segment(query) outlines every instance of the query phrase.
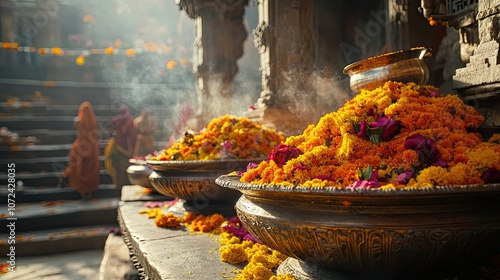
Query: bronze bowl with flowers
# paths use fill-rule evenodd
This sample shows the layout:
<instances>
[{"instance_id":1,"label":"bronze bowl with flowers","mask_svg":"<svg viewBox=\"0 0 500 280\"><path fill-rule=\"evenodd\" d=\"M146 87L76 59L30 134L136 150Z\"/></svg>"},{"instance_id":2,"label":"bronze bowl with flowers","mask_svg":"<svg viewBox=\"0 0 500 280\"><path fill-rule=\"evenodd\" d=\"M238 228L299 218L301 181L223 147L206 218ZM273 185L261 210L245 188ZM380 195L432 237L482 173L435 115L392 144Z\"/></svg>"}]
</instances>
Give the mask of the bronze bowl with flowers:
<instances>
[{"instance_id":1,"label":"bronze bowl with flowers","mask_svg":"<svg viewBox=\"0 0 500 280\"><path fill-rule=\"evenodd\" d=\"M372 90L383 85L386 81L405 82L413 82L419 85L425 85L429 79L429 70L423 59L432 56L432 49L423 47L418 47L410 49L392 52L372 57L347 65L344 69L344 73L350 77L350 87L353 92L358 93L363 89Z\"/></svg>"},{"instance_id":2,"label":"bronze bowl with flowers","mask_svg":"<svg viewBox=\"0 0 500 280\"><path fill-rule=\"evenodd\" d=\"M177 197L188 201L192 201L200 203L206 203L210 201L236 201L241 194L238 191L221 187L215 183L215 179L219 176L233 172L239 172L246 169L249 163L259 162L263 159L237 159L215 160L188 160L184 161L178 160L164 161L148 160L147 162L153 171L149 177L152 186L160 194L171 197Z\"/></svg>"},{"instance_id":3,"label":"bronze bowl with flowers","mask_svg":"<svg viewBox=\"0 0 500 280\"><path fill-rule=\"evenodd\" d=\"M215 179L218 185L243 193L235 205L237 214L245 228L265 244L289 257L277 270L281 273L291 273L299 279L416 279L431 279L423 275L435 275L446 274L479 262L500 253L500 184L434 187L423 189L382 190L378 189L349 189L337 187L316 187L260 185L240 182L239 176L224 175Z\"/></svg>"}]
</instances>

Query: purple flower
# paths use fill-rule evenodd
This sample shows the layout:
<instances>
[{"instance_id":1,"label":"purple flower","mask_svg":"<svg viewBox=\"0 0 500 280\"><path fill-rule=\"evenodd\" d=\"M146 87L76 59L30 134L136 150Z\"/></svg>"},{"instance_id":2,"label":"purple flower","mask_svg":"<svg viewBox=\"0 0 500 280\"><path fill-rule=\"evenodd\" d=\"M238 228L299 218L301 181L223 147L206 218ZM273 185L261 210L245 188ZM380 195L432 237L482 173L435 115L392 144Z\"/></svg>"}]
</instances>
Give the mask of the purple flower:
<instances>
[{"instance_id":1,"label":"purple flower","mask_svg":"<svg viewBox=\"0 0 500 280\"><path fill-rule=\"evenodd\" d=\"M238 216L234 216L228 219L228 223L233 224L241 224L241 222Z\"/></svg>"},{"instance_id":2,"label":"purple flower","mask_svg":"<svg viewBox=\"0 0 500 280\"><path fill-rule=\"evenodd\" d=\"M243 226L240 220L237 216L235 216L229 219L228 219L227 223L220 227L223 231L228 232L239 238L243 240L250 240L254 242L254 243L258 243L262 244L262 242L246 230Z\"/></svg>"},{"instance_id":3,"label":"purple flower","mask_svg":"<svg viewBox=\"0 0 500 280\"><path fill-rule=\"evenodd\" d=\"M447 162L443 160L440 159L438 160L431 165L442 167L446 167L447 166Z\"/></svg>"},{"instance_id":4,"label":"purple flower","mask_svg":"<svg viewBox=\"0 0 500 280\"><path fill-rule=\"evenodd\" d=\"M380 116L373 122L369 125L370 130L371 129L378 128L382 128L382 131L380 136L383 141L388 141L392 139L395 135L399 133L400 126L399 128L400 121L397 121L391 118L389 118L385 116Z\"/></svg>"},{"instance_id":5,"label":"purple flower","mask_svg":"<svg viewBox=\"0 0 500 280\"><path fill-rule=\"evenodd\" d=\"M484 183L488 184L493 183L500 183L500 170L499 170L495 168L490 168L484 172L481 177Z\"/></svg>"},{"instance_id":6,"label":"purple flower","mask_svg":"<svg viewBox=\"0 0 500 280\"><path fill-rule=\"evenodd\" d=\"M315 178L322 180L335 181L333 178L325 175L319 175Z\"/></svg>"},{"instance_id":7,"label":"purple flower","mask_svg":"<svg viewBox=\"0 0 500 280\"><path fill-rule=\"evenodd\" d=\"M373 171L373 169L371 165L369 165L365 170L361 169L362 168L358 169L358 174L359 180L356 181L352 184L346 187L346 188L351 189L371 189L378 188L382 185L381 184L378 180L379 175L377 171Z\"/></svg>"},{"instance_id":8,"label":"purple flower","mask_svg":"<svg viewBox=\"0 0 500 280\"><path fill-rule=\"evenodd\" d=\"M308 168L307 167L302 165L298 166L294 166L292 170L298 170L296 169L300 170L304 170Z\"/></svg>"},{"instance_id":9,"label":"purple flower","mask_svg":"<svg viewBox=\"0 0 500 280\"><path fill-rule=\"evenodd\" d=\"M367 127L365 119L364 121L363 119L359 125L359 133L358 131L357 136L358 136L362 138L368 137L367 136L366 131Z\"/></svg>"},{"instance_id":10,"label":"purple flower","mask_svg":"<svg viewBox=\"0 0 500 280\"><path fill-rule=\"evenodd\" d=\"M439 166L446 165L445 161L440 160L440 153L437 149L434 141L430 138L426 138L419 134L417 134L407 137L404 145L405 149L415 150L419 156L419 163L425 166L429 166L434 164Z\"/></svg>"},{"instance_id":11,"label":"purple flower","mask_svg":"<svg viewBox=\"0 0 500 280\"><path fill-rule=\"evenodd\" d=\"M397 182L402 184L406 184L414 175L414 171L410 170L406 170L404 171L398 175L398 177Z\"/></svg>"},{"instance_id":12,"label":"purple flower","mask_svg":"<svg viewBox=\"0 0 500 280\"><path fill-rule=\"evenodd\" d=\"M253 235L249 233L245 234L242 238L242 240L249 240L255 243L263 244L263 242L258 239L258 238Z\"/></svg>"},{"instance_id":13,"label":"purple flower","mask_svg":"<svg viewBox=\"0 0 500 280\"><path fill-rule=\"evenodd\" d=\"M249 162L245 170L239 172L238 175L238 176L242 176L243 174L244 173L250 170L251 169L255 168L259 165L256 163L251 162L250 164Z\"/></svg>"},{"instance_id":14,"label":"purple flower","mask_svg":"<svg viewBox=\"0 0 500 280\"><path fill-rule=\"evenodd\" d=\"M373 108L369 108L367 112L367 116L375 116L375 113Z\"/></svg>"},{"instance_id":15,"label":"purple flower","mask_svg":"<svg viewBox=\"0 0 500 280\"><path fill-rule=\"evenodd\" d=\"M229 140L225 140L225 141L221 143L221 147L220 156L222 160L226 159L230 158L230 157L232 153L232 146L230 141Z\"/></svg>"},{"instance_id":16,"label":"purple flower","mask_svg":"<svg viewBox=\"0 0 500 280\"><path fill-rule=\"evenodd\" d=\"M276 149L271 152L268 156L268 160L272 160L280 167L281 167L289 160L297 157L302 154L303 154L303 152L297 148L288 146L280 143Z\"/></svg>"},{"instance_id":17,"label":"purple flower","mask_svg":"<svg viewBox=\"0 0 500 280\"><path fill-rule=\"evenodd\" d=\"M377 182L379 181L361 180L357 180L352 184L346 187L348 189L373 189L381 187L381 183Z\"/></svg>"},{"instance_id":18,"label":"purple flower","mask_svg":"<svg viewBox=\"0 0 500 280\"><path fill-rule=\"evenodd\" d=\"M373 142L378 144L382 141L390 141L395 135L399 133L400 127L400 121L395 120L391 118L384 116L380 116L373 122L367 125L365 120L362 120L359 124L355 125L355 129L357 132L357 136L364 138L369 138Z\"/></svg>"}]
</instances>

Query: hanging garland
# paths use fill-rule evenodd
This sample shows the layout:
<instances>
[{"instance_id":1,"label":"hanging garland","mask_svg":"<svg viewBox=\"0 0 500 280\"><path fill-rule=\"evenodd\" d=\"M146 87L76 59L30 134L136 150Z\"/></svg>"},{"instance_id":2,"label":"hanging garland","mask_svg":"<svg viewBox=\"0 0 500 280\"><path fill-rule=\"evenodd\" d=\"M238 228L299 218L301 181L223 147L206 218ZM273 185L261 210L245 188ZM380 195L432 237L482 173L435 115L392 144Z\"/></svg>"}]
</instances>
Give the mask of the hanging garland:
<instances>
[{"instance_id":1,"label":"hanging garland","mask_svg":"<svg viewBox=\"0 0 500 280\"><path fill-rule=\"evenodd\" d=\"M91 55L106 55L110 56L117 55L124 55L128 57L132 57L145 52L150 53L167 54L171 53L171 48L164 43L148 42L144 43L142 47L130 48L120 48L121 44L119 40L116 40L114 46L110 46L105 48L100 48L81 50L64 49L59 47L54 47L50 48L44 47L39 48L18 46L20 44L13 42L0 42L1 48L6 50L8 49L22 53L37 53L41 56L51 55L52 56L76 56L75 63L82 67L85 63L85 58ZM178 65L186 66L189 61L185 58L178 59L171 59L167 61L165 66L168 70L172 70Z\"/></svg>"}]
</instances>

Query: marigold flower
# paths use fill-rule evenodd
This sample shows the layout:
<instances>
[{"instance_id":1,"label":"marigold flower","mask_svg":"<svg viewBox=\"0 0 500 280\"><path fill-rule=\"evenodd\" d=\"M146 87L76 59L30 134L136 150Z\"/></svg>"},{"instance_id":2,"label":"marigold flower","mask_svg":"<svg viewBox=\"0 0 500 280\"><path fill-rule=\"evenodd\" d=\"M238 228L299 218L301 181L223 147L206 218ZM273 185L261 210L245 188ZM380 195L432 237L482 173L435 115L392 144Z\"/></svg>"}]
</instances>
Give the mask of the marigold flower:
<instances>
[{"instance_id":1,"label":"marigold flower","mask_svg":"<svg viewBox=\"0 0 500 280\"><path fill-rule=\"evenodd\" d=\"M183 138L177 140L174 144L158 153L158 155L152 156L150 160L215 160L228 155L223 155L223 149L230 150L230 158L248 159L249 158L263 158L280 144L285 138L282 133L275 130L267 128L257 123L250 121L248 118L226 115L212 119L208 125L198 133L194 134L186 133Z\"/></svg>"},{"instance_id":2,"label":"marigold flower","mask_svg":"<svg viewBox=\"0 0 500 280\"><path fill-rule=\"evenodd\" d=\"M239 180L243 182L288 186L292 185L314 187L336 186L347 187L373 187L369 184L380 184L382 189L389 190L400 188L429 188L438 184L469 184L484 183L480 176L491 167L500 171L500 135L496 135L486 143L475 130L485 119L472 107L467 105L456 95L450 94L444 95L439 93L437 88L432 86L421 86L411 83L387 82L382 86L370 91L364 89L335 112L328 113L315 124L309 125L301 135L290 136L284 141L285 145L298 148L302 153L296 157L278 163L271 160L261 162L258 166L243 173ZM357 169L372 165L373 171L380 175L375 183L370 183L371 179L357 177ZM378 135L381 141L377 145L366 139Z\"/></svg>"}]
</instances>

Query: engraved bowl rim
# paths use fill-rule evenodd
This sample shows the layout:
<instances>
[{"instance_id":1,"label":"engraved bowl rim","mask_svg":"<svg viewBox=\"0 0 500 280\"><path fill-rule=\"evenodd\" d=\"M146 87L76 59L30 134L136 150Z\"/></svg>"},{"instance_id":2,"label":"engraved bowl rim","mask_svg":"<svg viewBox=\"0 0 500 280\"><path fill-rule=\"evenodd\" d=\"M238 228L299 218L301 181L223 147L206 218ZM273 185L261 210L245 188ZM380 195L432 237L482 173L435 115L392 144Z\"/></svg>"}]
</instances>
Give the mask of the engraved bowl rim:
<instances>
[{"instance_id":1,"label":"engraved bowl rim","mask_svg":"<svg viewBox=\"0 0 500 280\"><path fill-rule=\"evenodd\" d=\"M260 162L265 158L253 158L241 159L237 159L229 159L221 160L223 159L205 160L146 160L146 163L155 171L170 171L168 170L176 171L180 169L187 171L195 169L199 169L210 168L216 167L217 170L227 170L227 168L220 168L226 164L242 164L254 162Z\"/></svg>"},{"instance_id":2,"label":"engraved bowl rim","mask_svg":"<svg viewBox=\"0 0 500 280\"><path fill-rule=\"evenodd\" d=\"M215 181L218 185L228 188L236 189L244 194L249 194L253 196L267 196L273 193L281 193L293 196L307 196L308 194L316 196L335 196L340 195L363 196L392 197L390 196L413 196L432 195L441 196L445 194L464 194L490 192L500 192L500 183L488 184L449 185L439 186L435 186L427 188L407 188L392 190L383 190L379 188L375 189L348 189L344 187L334 186L320 187L300 186L296 185L292 186L282 186L267 184L255 184L242 182L239 180L240 176L228 174L219 176Z\"/></svg>"}]
</instances>

